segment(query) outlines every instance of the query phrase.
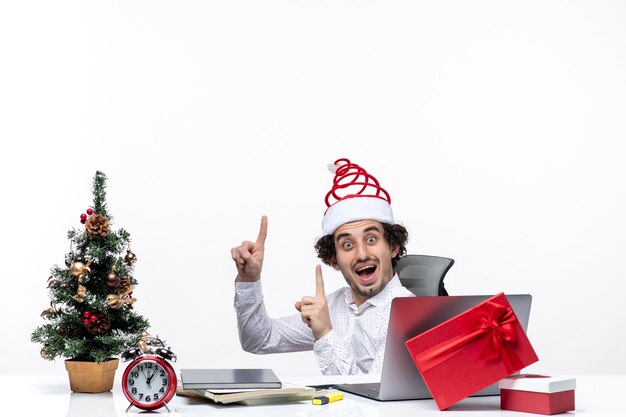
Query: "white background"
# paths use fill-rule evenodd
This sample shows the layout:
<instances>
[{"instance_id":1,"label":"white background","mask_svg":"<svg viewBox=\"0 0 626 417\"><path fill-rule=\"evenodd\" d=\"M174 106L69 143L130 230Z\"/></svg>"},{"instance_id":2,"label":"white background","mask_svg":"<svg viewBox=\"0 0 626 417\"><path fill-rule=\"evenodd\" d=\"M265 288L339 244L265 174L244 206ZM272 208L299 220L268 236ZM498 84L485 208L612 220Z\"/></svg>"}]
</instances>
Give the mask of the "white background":
<instances>
[{"instance_id":1,"label":"white background","mask_svg":"<svg viewBox=\"0 0 626 417\"><path fill-rule=\"evenodd\" d=\"M255 356L241 351L232 304L235 270L229 250L243 240L255 238L262 213L270 216L263 283L268 311L275 316L294 313L294 301L314 291L315 241L319 236L325 196L332 179L325 164L344 156L368 169L391 194L396 218L410 230L409 252L452 257L457 261L445 280L450 294L532 293L534 298L528 334L541 360L527 370L551 373L626 373L625 253L626 5L624 1L304 1L4 1L0 7L0 243L2 295L0 299L0 373L62 373L64 361L44 362L29 334L44 321L38 316L49 304L46 282L51 266L62 263L69 248L66 231L80 226L79 217L91 203L91 181L97 169L108 174L108 205L116 227L129 230L137 258L136 310L151 321L151 333L164 339L180 357L176 367L270 367L283 374L313 374L319 372L312 353ZM327 293L343 285L342 276L324 266Z\"/></svg>"}]
</instances>

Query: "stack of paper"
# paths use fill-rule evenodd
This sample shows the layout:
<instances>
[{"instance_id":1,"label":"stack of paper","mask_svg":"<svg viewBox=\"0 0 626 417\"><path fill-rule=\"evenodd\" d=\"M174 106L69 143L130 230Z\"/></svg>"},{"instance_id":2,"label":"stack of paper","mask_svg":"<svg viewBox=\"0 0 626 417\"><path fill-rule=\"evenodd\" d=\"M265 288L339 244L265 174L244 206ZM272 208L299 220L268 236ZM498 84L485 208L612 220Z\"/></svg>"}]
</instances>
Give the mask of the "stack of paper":
<instances>
[{"instance_id":1,"label":"stack of paper","mask_svg":"<svg viewBox=\"0 0 626 417\"><path fill-rule=\"evenodd\" d=\"M282 384L271 369L181 369L181 377L178 383L177 394L183 396L208 399L221 404L238 403L249 405L292 401L309 400L316 395L316 390L312 387L287 384Z\"/></svg>"}]
</instances>

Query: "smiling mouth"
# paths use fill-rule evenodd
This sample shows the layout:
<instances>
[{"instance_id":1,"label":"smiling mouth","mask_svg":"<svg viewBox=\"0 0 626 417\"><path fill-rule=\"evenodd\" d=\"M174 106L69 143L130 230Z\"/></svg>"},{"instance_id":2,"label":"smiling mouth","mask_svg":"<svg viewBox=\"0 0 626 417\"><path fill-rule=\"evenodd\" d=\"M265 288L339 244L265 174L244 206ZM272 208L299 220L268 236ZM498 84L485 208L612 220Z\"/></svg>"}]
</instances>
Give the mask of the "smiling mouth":
<instances>
[{"instance_id":1,"label":"smiling mouth","mask_svg":"<svg viewBox=\"0 0 626 417\"><path fill-rule=\"evenodd\" d=\"M362 279L360 280L364 283L368 283L373 279L375 271L376 271L377 267L374 265L369 265L358 269L354 272Z\"/></svg>"}]
</instances>

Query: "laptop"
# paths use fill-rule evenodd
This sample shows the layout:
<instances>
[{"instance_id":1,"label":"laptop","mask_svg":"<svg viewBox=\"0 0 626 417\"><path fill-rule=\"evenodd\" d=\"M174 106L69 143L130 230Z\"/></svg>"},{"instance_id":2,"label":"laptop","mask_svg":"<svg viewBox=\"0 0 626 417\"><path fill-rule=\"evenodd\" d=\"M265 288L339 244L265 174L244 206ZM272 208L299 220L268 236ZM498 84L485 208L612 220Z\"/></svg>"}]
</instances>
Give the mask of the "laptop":
<instances>
[{"instance_id":1,"label":"laptop","mask_svg":"<svg viewBox=\"0 0 626 417\"><path fill-rule=\"evenodd\" d=\"M405 341L469 309L493 296L491 295L469 295L465 296L435 296L401 297L393 299L390 311L389 323L380 383L357 383L339 384L334 387L340 390L380 401L401 400L430 399L432 396L405 345ZM520 294L510 295L506 296L522 327L526 332L529 318L532 296L528 294ZM472 395L472 396L499 395L498 382Z\"/></svg>"}]
</instances>

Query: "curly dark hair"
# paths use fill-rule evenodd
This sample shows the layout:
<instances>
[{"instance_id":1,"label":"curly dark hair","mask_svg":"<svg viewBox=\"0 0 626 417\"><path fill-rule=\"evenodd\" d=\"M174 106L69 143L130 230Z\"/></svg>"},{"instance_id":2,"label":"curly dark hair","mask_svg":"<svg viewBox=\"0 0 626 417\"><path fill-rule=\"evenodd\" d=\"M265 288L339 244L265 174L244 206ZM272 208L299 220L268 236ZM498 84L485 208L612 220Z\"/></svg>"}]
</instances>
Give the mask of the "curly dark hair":
<instances>
[{"instance_id":1,"label":"curly dark hair","mask_svg":"<svg viewBox=\"0 0 626 417\"><path fill-rule=\"evenodd\" d=\"M401 257L405 256L407 252L406 247L408 240L408 231L403 225L395 224L381 223L383 227L383 235L390 247L398 246L399 250L396 256L392 260L392 265L394 268ZM315 247L318 257L327 265L332 266L331 262L336 259L336 252L333 235L327 235L322 237L316 242Z\"/></svg>"}]
</instances>

